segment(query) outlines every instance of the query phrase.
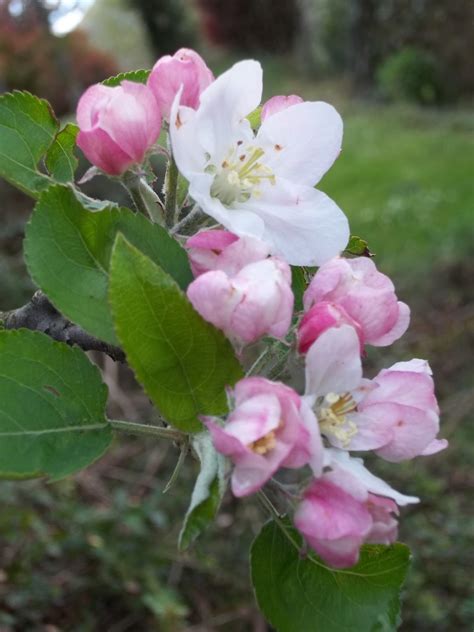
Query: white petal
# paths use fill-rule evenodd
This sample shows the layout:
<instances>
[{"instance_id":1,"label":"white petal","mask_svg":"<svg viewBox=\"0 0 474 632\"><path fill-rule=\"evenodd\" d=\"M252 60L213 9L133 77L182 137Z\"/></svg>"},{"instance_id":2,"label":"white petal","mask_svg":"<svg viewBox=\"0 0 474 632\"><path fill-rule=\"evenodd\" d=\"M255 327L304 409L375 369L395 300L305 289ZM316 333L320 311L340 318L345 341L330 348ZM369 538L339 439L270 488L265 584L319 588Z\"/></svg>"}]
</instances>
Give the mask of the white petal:
<instances>
[{"instance_id":1,"label":"white petal","mask_svg":"<svg viewBox=\"0 0 474 632\"><path fill-rule=\"evenodd\" d=\"M172 106L170 116L170 136L173 155L179 170L188 180L196 173L203 172L206 165L206 153L204 149L199 143L197 139L197 114L193 109L183 106L179 106L180 90L175 99Z\"/></svg>"},{"instance_id":2,"label":"white petal","mask_svg":"<svg viewBox=\"0 0 474 632\"><path fill-rule=\"evenodd\" d=\"M295 185L278 177L274 185L268 184L263 187L259 198L252 196L249 201L238 206L239 209L252 211L261 217L265 224L265 231L263 235L255 235L271 245L273 255L280 256L291 265L320 265L341 252L345 247L349 238L349 225L346 217L339 207L325 194L311 187Z\"/></svg>"},{"instance_id":3,"label":"white petal","mask_svg":"<svg viewBox=\"0 0 474 632\"><path fill-rule=\"evenodd\" d=\"M350 457L348 453L344 451L335 449L326 450L331 454L331 462L336 468L340 468L348 472L362 484L366 487L369 492L378 495L393 499L398 505L402 506L413 503L418 503L419 499L415 497L403 495L392 488L384 481L370 473L364 466L362 459L354 458Z\"/></svg>"},{"instance_id":4,"label":"white petal","mask_svg":"<svg viewBox=\"0 0 474 632\"><path fill-rule=\"evenodd\" d=\"M210 156L215 164L220 163L236 140L250 141L254 138L251 128L245 117L259 105L262 92L262 70L259 62L248 60L236 64L229 70L216 79L200 96L200 105L197 111L179 105L182 89L177 94L172 105L170 117L170 131L173 153L180 172L189 180L193 173L202 172Z\"/></svg>"},{"instance_id":5,"label":"white petal","mask_svg":"<svg viewBox=\"0 0 474 632\"><path fill-rule=\"evenodd\" d=\"M362 369L360 355L360 343L356 332L351 326L345 325L339 328L331 328L324 332L311 346L306 356L306 395L322 396L332 393L340 394L351 391L359 386L362 379Z\"/></svg>"},{"instance_id":6,"label":"white petal","mask_svg":"<svg viewBox=\"0 0 474 632\"><path fill-rule=\"evenodd\" d=\"M246 118L260 103L262 94L262 69L258 61L246 60L236 64L216 79L200 96L200 106L197 112L197 127L199 142L219 165L238 135L242 136L241 140L250 140L253 136L250 125Z\"/></svg>"},{"instance_id":7,"label":"white petal","mask_svg":"<svg viewBox=\"0 0 474 632\"><path fill-rule=\"evenodd\" d=\"M276 174L293 182L310 186L315 185L332 165L341 151L343 128L342 119L333 106L323 102L305 102L292 106L265 119L257 136L257 142L265 151L265 164L272 168Z\"/></svg>"}]
</instances>

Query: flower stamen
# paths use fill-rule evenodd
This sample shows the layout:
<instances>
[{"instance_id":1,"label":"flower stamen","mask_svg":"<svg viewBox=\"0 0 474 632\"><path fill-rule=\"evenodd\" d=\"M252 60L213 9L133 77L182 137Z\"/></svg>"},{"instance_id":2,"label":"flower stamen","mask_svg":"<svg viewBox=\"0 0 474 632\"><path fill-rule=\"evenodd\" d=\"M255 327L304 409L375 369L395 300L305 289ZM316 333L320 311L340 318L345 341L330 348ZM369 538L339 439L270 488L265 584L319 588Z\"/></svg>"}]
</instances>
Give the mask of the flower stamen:
<instances>
[{"instance_id":1,"label":"flower stamen","mask_svg":"<svg viewBox=\"0 0 474 632\"><path fill-rule=\"evenodd\" d=\"M345 393L341 395L334 393L328 393L325 397L318 409L317 414L319 421L320 429L323 434L331 435L341 441L344 447L348 446L352 437L358 433L357 425L351 420L347 418L348 414L356 411L357 406L350 393Z\"/></svg>"},{"instance_id":2,"label":"flower stamen","mask_svg":"<svg viewBox=\"0 0 474 632\"><path fill-rule=\"evenodd\" d=\"M265 153L262 148L250 146L245 149L244 153L241 153L241 141L239 141L236 148L231 149L221 164L220 171L212 164L207 165L205 171L215 176L211 188L211 196L219 199L226 207L236 202L246 202L251 196L260 197L261 193L258 187L262 181L267 180L273 185L275 181L275 177L271 169L259 161Z\"/></svg>"}]
</instances>

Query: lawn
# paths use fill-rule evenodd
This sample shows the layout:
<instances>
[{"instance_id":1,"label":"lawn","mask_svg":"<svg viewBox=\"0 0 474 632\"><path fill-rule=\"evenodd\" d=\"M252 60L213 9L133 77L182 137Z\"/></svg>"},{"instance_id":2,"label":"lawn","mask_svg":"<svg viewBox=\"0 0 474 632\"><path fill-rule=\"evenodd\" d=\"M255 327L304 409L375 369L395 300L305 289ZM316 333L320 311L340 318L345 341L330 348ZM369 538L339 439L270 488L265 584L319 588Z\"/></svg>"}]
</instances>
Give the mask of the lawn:
<instances>
[{"instance_id":1,"label":"lawn","mask_svg":"<svg viewBox=\"0 0 474 632\"><path fill-rule=\"evenodd\" d=\"M474 440L472 433L473 398L470 389L474 375L471 356L474 333L472 300L474 213L472 119L462 110L424 111L413 108L363 104L326 84L316 85L299 78L282 78L281 68L269 67L270 82L279 91L335 101L345 118L345 136L342 155L319 187L335 199L350 217L352 232L366 238L380 268L392 276L403 299L413 305L413 324L405 339L389 350L369 353L368 371L414 355L428 358L434 369L443 415L443 436L448 436L451 448L445 453L401 466L377 465L378 470L403 491L421 496L422 504L401 516L401 538L413 548L414 565L406 591L402 630L447 632L472 628L474 605L469 599L471 539L466 491L473 474ZM107 459L71 480L49 485L39 482L7 483L0 485L0 627L2 631L55 629L87 632L102 628L109 630L262 630L247 583L246 547L264 518L252 501L238 502L228 497L215 527L191 553L179 558L174 546L188 498L194 466L190 463L169 495L161 494L176 455L172 449L136 441L118 444ZM109 363L106 374L114 385L111 398L115 416L128 414L143 419L150 415L147 401L138 396L129 375L118 378Z\"/></svg>"}]
</instances>

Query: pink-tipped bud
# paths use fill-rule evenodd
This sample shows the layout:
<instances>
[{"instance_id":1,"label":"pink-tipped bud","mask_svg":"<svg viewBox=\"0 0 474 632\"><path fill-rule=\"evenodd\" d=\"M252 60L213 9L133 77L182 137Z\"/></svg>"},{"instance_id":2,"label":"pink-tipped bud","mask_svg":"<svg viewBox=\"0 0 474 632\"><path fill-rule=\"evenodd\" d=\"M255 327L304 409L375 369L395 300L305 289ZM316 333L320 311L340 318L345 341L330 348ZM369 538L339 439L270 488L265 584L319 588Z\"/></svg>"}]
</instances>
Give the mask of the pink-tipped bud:
<instances>
[{"instance_id":1,"label":"pink-tipped bud","mask_svg":"<svg viewBox=\"0 0 474 632\"><path fill-rule=\"evenodd\" d=\"M261 118L262 122L267 118L275 114L288 108L289 107L303 102L303 99L297 95L291 95L287 96L279 95L271 98L263 105L261 113Z\"/></svg>"},{"instance_id":2,"label":"pink-tipped bud","mask_svg":"<svg viewBox=\"0 0 474 632\"><path fill-rule=\"evenodd\" d=\"M224 230L204 230L187 239L186 246L192 270L195 277L212 270L220 270L229 275L237 274L246 265L265 259L269 254L269 247L259 240L251 237L239 237L231 232Z\"/></svg>"},{"instance_id":3,"label":"pink-tipped bud","mask_svg":"<svg viewBox=\"0 0 474 632\"><path fill-rule=\"evenodd\" d=\"M286 335L291 323L294 299L291 287L291 273L287 263L274 257L246 265L237 274L230 276L221 270L214 270L202 274L189 285L187 295L193 306L203 318L223 331L228 337L239 345L252 343L264 335L282 338Z\"/></svg>"},{"instance_id":4,"label":"pink-tipped bud","mask_svg":"<svg viewBox=\"0 0 474 632\"><path fill-rule=\"evenodd\" d=\"M359 556L359 549L370 533L373 523L371 515L364 502L354 497L345 490L322 477L314 481L307 490L302 501L296 511L294 518L294 524L303 535L311 547L329 564L334 567L349 567L357 563Z\"/></svg>"},{"instance_id":5,"label":"pink-tipped bud","mask_svg":"<svg viewBox=\"0 0 474 632\"><path fill-rule=\"evenodd\" d=\"M77 139L78 145L92 164L111 175L120 175L132 165L142 163L148 150L156 141L159 135L161 126L161 114L151 91L144 85L124 80L121 85L116 87L109 87L99 84L92 86L82 95L77 108L77 119L80 130Z\"/></svg>"},{"instance_id":6,"label":"pink-tipped bud","mask_svg":"<svg viewBox=\"0 0 474 632\"><path fill-rule=\"evenodd\" d=\"M408 327L410 319L410 309L405 303L398 301L394 286L389 277L378 271L373 261L365 257L351 259L335 257L320 267L304 295L304 306L306 310L322 301L326 301L343 308L348 316L358 323L362 331L363 343L375 346L387 346L402 336Z\"/></svg>"},{"instance_id":7,"label":"pink-tipped bud","mask_svg":"<svg viewBox=\"0 0 474 632\"><path fill-rule=\"evenodd\" d=\"M154 95L164 117L168 120L173 101L181 86L183 87L180 104L195 109L199 106L201 93L215 80L213 74L199 54L190 49L182 48L172 56L168 55L161 57L154 66L148 80L148 84Z\"/></svg>"},{"instance_id":8,"label":"pink-tipped bud","mask_svg":"<svg viewBox=\"0 0 474 632\"><path fill-rule=\"evenodd\" d=\"M359 338L361 347L361 354L363 351L363 337L361 328L358 323L351 318L343 308L329 302L324 301L314 305L303 317L299 326L297 336L299 353L305 354L322 333L332 327L339 327L343 325L351 325L355 330Z\"/></svg>"}]
</instances>

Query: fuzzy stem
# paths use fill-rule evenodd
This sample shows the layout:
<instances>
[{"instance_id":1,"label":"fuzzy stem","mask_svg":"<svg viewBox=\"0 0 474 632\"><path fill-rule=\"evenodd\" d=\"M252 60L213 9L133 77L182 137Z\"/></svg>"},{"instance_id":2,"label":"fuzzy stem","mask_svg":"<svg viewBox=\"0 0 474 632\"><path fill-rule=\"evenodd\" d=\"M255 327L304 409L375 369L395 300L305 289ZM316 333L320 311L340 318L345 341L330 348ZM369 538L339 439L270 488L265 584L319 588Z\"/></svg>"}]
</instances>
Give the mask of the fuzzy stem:
<instances>
[{"instance_id":1,"label":"fuzzy stem","mask_svg":"<svg viewBox=\"0 0 474 632\"><path fill-rule=\"evenodd\" d=\"M275 521L277 525L292 545L299 551L301 551L301 547L292 536L284 522L280 514L262 489L257 492L257 495L262 504L269 512Z\"/></svg>"},{"instance_id":2,"label":"fuzzy stem","mask_svg":"<svg viewBox=\"0 0 474 632\"><path fill-rule=\"evenodd\" d=\"M178 234L184 228L193 222L202 212L201 208L196 204L186 216L171 229L171 234Z\"/></svg>"},{"instance_id":3,"label":"fuzzy stem","mask_svg":"<svg viewBox=\"0 0 474 632\"><path fill-rule=\"evenodd\" d=\"M166 226L172 227L176 220L177 206L177 195L178 173L178 169L173 157L172 155L168 162L166 171L164 188L165 196L165 218Z\"/></svg>"},{"instance_id":4,"label":"fuzzy stem","mask_svg":"<svg viewBox=\"0 0 474 632\"><path fill-rule=\"evenodd\" d=\"M151 435L174 441L182 441L186 439L187 435L181 431L170 428L150 425L133 422L118 420L108 420L113 429L122 432L132 434L143 435L141 434Z\"/></svg>"}]
</instances>

